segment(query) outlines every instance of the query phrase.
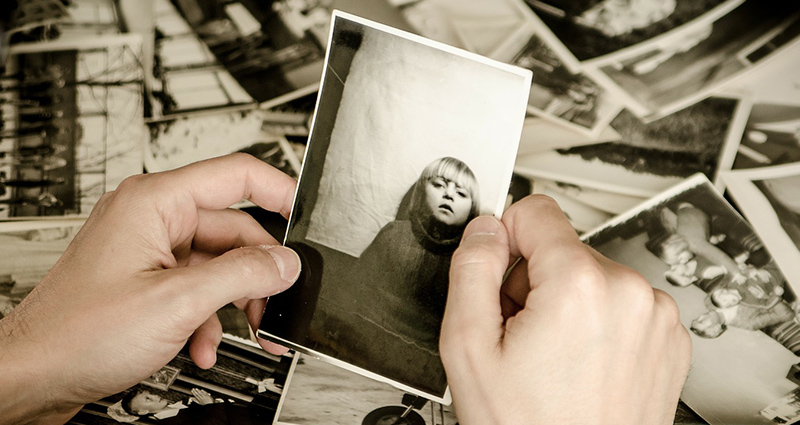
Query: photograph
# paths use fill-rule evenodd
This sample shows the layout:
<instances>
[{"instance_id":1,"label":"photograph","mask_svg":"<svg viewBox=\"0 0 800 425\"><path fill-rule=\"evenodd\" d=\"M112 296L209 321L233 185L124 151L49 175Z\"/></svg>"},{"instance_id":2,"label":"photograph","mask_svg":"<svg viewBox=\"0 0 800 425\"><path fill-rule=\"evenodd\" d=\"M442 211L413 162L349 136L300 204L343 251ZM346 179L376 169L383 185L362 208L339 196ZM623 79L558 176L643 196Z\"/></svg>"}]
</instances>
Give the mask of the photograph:
<instances>
[{"instance_id":1,"label":"photograph","mask_svg":"<svg viewBox=\"0 0 800 425\"><path fill-rule=\"evenodd\" d=\"M277 417L276 425L384 425L388 424L403 425L456 425L457 421L452 406L446 406L410 395L390 385L375 381L309 356L298 354L299 359L285 388L282 405ZM405 410L411 410L404 416Z\"/></svg>"},{"instance_id":2,"label":"photograph","mask_svg":"<svg viewBox=\"0 0 800 425\"><path fill-rule=\"evenodd\" d=\"M745 0L637 0L627 1L605 0L524 0L529 7L575 58L580 62L599 61L622 50L656 41L660 38L683 30L687 26L705 17L724 14Z\"/></svg>"},{"instance_id":3,"label":"photograph","mask_svg":"<svg viewBox=\"0 0 800 425\"><path fill-rule=\"evenodd\" d=\"M0 222L0 301L0 320L10 313L33 289L44 277L58 260L83 224L83 219L60 219L44 221L22 221Z\"/></svg>"},{"instance_id":4,"label":"photograph","mask_svg":"<svg viewBox=\"0 0 800 425\"><path fill-rule=\"evenodd\" d=\"M740 143L737 149L732 169L737 170L772 166L796 162L800 162L800 103L793 104L755 103L752 108Z\"/></svg>"},{"instance_id":5,"label":"photograph","mask_svg":"<svg viewBox=\"0 0 800 425\"><path fill-rule=\"evenodd\" d=\"M141 38L133 33L100 38L21 44L12 47L4 74L0 75L0 105L2 109L4 126L0 132L0 220L66 216L87 216L102 194L115 188L125 177L141 173L143 165L142 148L147 137L143 119L143 80Z\"/></svg>"},{"instance_id":6,"label":"photograph","mask_svg":"<svg viewBox=\"0 0 800 425\"><path fill-rule=\"evenodd\" d=\"M66 424L73 425L116 425L122 423L145 425L163 424L210 425L260 425L273 423L296 354L290 352L282 356L270 355L255 343L224 334L217 350L217 361L210 369L198 368L189 356L188 345L164 367L142 382L121 392L86 405Z\"/></svg>"},{"instance_id":7,"label":"photograph","mask_svg":"<svg viewBox=\"0 0 800 425\"><path fill-rule=\"evenodd\" d=\"M600 83L609 82L615 87L604 86L610 90L620 89L642 107L631 109L648 120L654 120L677 111L710 95L723 83L747 72L760 63L780 54L786 45L793 41L795 33L790 31L791 37L781 36L785 33L775 33L776 29L800 26L800 5L792 2L788 3L776 0L762 1L746 0L736 8L712 22L673 39L668 43L657 44L645 50L637 49L614 57L612 61L597 66L596 71L601 74ZM755 46L770 46L770 49L757 57L741 53L752 50ZM588 74L593 75L591 70L585 70Z\"/></svg>"},{"instance_id":8,"label":"photograph","mask_svg":"<svg viewBox=\"0 0 800 425\"><path fill-rule=\"evenodd\" d=\"M394 385L408 392L442 402L448 400L447 384L438 351L438 335L446 294L450 258L469 219L483 213L500 216L505 205L526 108L531 72L350 15L335 14L326 68L284 244L299 252L304 270L293 288L270 298L257 335Z\"/></svg>"},{"instance_id":9,"label":"photograph","mask_svg":"<svg viewBox=\"0 0 800 425\"><path fill-rule=\"evenodd\" d=\"M606 126L598 136L592 136L558 122L529 114L524 123L518 152L519 156L548 152L558 149L566 149L571 147L595 144L620 140L620 136L611 126Z\"/></svg>"},{"instance_id":10,"label":"photograph","mask_svg":"<svg viewBox=\"0 0 800 425\"><path fill-rule=\"evenodd\" d=\"M157 13L156 28L156 77L161 80L161 90L155 90L162 97L163 115L221 107L239 107L250 105L272 106L300 95L309 87L319 85L332 10L336 8L377 20L407 30L412 30L399 11L384 0L339 1L335 0L272 0L266 1L244 0L156 0L164 10L175 10L172 15Z\"/></svg>"},{"instance_id":11,"label":"photograph","mask_svg":"<svg viewBox=\"0 0 800 425\"><path fill-rule=\"evenodd\" d=\"M766 246L773 254L779 267L783 270L792 285L800 291L800 201L800 162L782 165L731 171L723 174L727 189L733 200L763 239Z\"/></svg>"},{"instance_id":12,"label":"photograph","mask_svg":"<svg viewBox=\"0 0 800 425\"><path fill-rule=\"evenodd\" d=\"M712 97L666 117L646 124L627 110L621 112L609 125L621 136L618 141L578 146L518 157L515 170L529 177L540 177L618 193L641 197L653 196L695 173L703 173L718 185L722 184L719 178L720 171L729 169L735 155L735 146L740 142L751 104L745 99L730 97Z\"/></svg>"},{"instance_id":13,"label":"photograph","mask_svg":"<svg viewBox=\"0 0 800 425\"><path fill-rule=\"evenodd\" d=\"M613 219L601 227L582 236L583 241L610 259L632 268L650 282L653 287L667 293L678 303L681 323L687 328L692 339L692 365L680 399L709 424L772 424L761 412L798 388L799 381L793 377L800 360L800 323L797 317L797 292L777 266L766 245L752 227L730 204L704 175L697 174L654 197L632 210Z\"/></svg>"},{"instance_id":14,"label":"photograph","mask_svg":"<svg viewBox=\"0 0 800 425\"><path fill-rule=\"evenodd\" d=\"M275 131L275 117L271 118L274 123L266 123L271 112L257 109L238 111L228 111L224 110L212 113L190 114L180 117L147 123L151 137L144 150L144 167L149 172L158 172L177 168L198 161L236 152L245 152L253 155L294 177L298 177L302 156L296 155L305 147L295 148L296 142L289 142L283 134Z\"/></svg>"}]
</instances>

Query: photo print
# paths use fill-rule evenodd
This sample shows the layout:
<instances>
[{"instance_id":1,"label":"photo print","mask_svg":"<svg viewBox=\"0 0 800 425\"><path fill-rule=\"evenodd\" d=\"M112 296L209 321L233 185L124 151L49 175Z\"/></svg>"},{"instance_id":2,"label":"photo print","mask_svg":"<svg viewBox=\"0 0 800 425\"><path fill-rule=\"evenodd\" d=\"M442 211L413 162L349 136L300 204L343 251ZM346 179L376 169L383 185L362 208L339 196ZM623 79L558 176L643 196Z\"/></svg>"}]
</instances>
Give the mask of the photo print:
<instances>
[{"instance_id":1,"label":"photo print","mask_svg":"<svg viewBox=\"0 0 800 425\"><path fill-rule=\"evenodd\" d=\"M793 28L800 25L800 5L776 0L763 1L745 0L737 7L712 21L698 21L656 43L647 44L616 55L604 63L596 65L599 75L592 74L610 90L619 89L633 101L625 104L636 114L651 120L670 114L712 94L720 85L750 70L756 65L776 55L793 39L786 36L795 33ZM779 30L788 28L793 29L787 33ZM763 52L757 55L750 54L754 51Z\"/></svg>"},{"instance_id":2,"label":"photo print","mask_svg":"<svg viewBox=\"0 0 800 425\"><path fill-rule=\"evenodd\" d=\"M449 395L438 351L438 333L446 295L448 263L467 221L478 214L502 214L523 122L531 75L528 71L342 13L334 16L331 47L285 244L300 253L304 271L291 290L270 298L258 335L281 343L435 401L446 401Z\"/></svg>"},{"instance_id":3,"label":"photo print","mask_svg":"<svg viewBox=\"0 0 800 425\"><path fill-rule=\"evenodd\" d=\"M559 0L524 0L541 21L555 36L568 52L578 61L584 63L595 63L615 54L663 37L668 34L680 31L684 26L700 18L724 14L744 0L639 0L624 2L609 0L589 0L581 1Z\"/></svg>"},{"instance_id":4,"label":"photo print","mask_svg":"<svg viewBox=\"0 0 800 425\"><path fill-rule=\"evenodd\" d=\"M130 388L84 406L67 424L73 425L116 425L123 423L146 425L252 425L273 423L291 370L295 361L293 351L281 356L270 355L253 342L224 334L216 353L217 361L210 369L199 369L189 357L188 345L164 367L142 382Z\"/></svg>"},{"instance_id":5,"label":"photo print","mask_svg":"<svg viewBox=\"0 0 800 425\"><path fill-rule=\"evenodd\" d=\"M723 174L727 189L736 204L762 237L766 246L773 254L779 266L784 272L792 285L796 288L800 288L800 201L800 162L783 165L728 172Z\"/></svg>"},{"instance_id":6,"label":"photo print","mask_svg":"<svg viewBox=\"0 0 800 425\"><path fill-rule=\"evenodd\" d=\"M800 325L796 318L797 294L780 271L770 253L748 222L739 215L705 176L697 174L582 237L584 241L606 257L636 270L656 288L667 292L679 305L681 322L690 332L693 348L691 368L680 399L710 424L768 424L772 422L759 413L797 388L800 381L795 375L800 357Z\"/></svg>"},{"instance_id":7,"label":"photo print","mask_svg":"<svg viewBox=\"0 0 800 425\"><path fill-rule=\"evenodd\" d=\"M738 145L732 169L737 170L772 166L796 162L800 162L800 104L755 103L752 108L740 144Z\"/></svg>"},{"instance_id":8,"label":"photo print","mask_svg":"<svg viewBox=\"0 0 800 425\"><path fill-rule=\"evenodd\" d=\"M438 403L424 401L423 405L414 404L410 413L400 419L400 417L408 408L407 402L423 403L390 385L367 378L306 355L298 354L299 358L285 389L284 399L277 418L276 425L350 425L354 424L371 425L395 424L402 425L455 425L457 421L452 406L444 406Z\"/></svg>"},{"instance_id":9,"label":"photo print","mask_svg":"<svg viewBox=\"0 0 800 425\"><path fill-rule=\"evenodd\" d=\"M0 78L0 103L2 107L4 127L0 131L0 219L15 219L63 216L86 216L104 192L114 189L125 177L142 172L142 147L147 135L143 123L143 77L141 36L127 34L100 38L14 45L4 73Z\"/></svg>"},{"instance_id":10,"label":"photo print","mask_svg":"<svg viewBox=\"0 0 800 425\"><path fill-rule=\"evenodd\" d=\"M156 77L162 81L156 91L161 100L163 115L209 109L222 106L235 107L249 104L270 107L302 95L304 91L319 84L332 9L336 8L363 15L387 24L411 30L399 11L384 0L264 0L156 0L162 9L171 13L157 19L156 50L158 71Z\"/></svg>"},{"instance_id":11,"label":"photo print","mask_svg":"<svg viewBox=\"0 0 800 425\"><path fill-rule=\"evenodd\" d=\"M650 197L678 183L685 178L699 171L720 186L719 172L729 169L735 155L735 147L741 138L750 107L748 100L732 97L712 97L666 117L649 123L644 122L628 111L622 111L609 125L621 136L618 141L579 146L544 153L518 156L515 171L530 177L540 177L640 197Z\"/></svg>"}]
</instances>

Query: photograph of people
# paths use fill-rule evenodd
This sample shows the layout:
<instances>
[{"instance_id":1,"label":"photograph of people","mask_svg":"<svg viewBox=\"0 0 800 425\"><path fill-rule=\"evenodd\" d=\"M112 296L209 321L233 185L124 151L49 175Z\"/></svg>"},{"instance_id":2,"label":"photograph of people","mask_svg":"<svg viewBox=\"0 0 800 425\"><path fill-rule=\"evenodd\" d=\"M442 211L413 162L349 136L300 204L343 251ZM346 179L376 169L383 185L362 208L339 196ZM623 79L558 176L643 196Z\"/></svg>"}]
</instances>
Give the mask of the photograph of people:
<instances>
[{"instance_id":1,"label":"photograph of people","mask_svg":"<svg viewBox=\"0 0 800 425\"><path fill-rule=\"evenodd\" d=\"M480 214L500 215L505 207L515 156L525 116L531 77L530 71L429 42L423 43L413 36L339 17L334 23L327 69L323 82L285 242L299 253L304 265L298 284L271 299L258 336L392 384L407 392L443 402L447 399L447 381L439 354L439 331L447 293L450 258L468 221Z\"/></svg>"}]
</instances>

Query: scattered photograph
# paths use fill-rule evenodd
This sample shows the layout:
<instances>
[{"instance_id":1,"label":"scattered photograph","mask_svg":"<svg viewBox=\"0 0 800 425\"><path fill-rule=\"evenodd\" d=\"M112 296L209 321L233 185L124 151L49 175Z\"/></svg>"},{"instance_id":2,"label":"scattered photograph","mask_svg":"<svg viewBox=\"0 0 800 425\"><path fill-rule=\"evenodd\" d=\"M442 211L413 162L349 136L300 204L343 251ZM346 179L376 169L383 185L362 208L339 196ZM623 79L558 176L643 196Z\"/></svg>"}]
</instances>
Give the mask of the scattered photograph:
<instances>
[{"instance_id":1,"label":"scattered photograph","mask_svg":"<svg viewBox=\"0 0 800 425\"><path fill-rule=\"evenodd\" d=\"M800 289L800 202L800 162L776 166L733 171L723 174L727 189L736 204L762 237L767 247L773 254L779 266L784 272L792 285Z\"/></svg>"},{"instance_id":2,"label":"scattered photograph","mask_svg":"<svg viewBox=\"0 0 800 425\"><path fill-rule=\"evenodd\" d=\"M763 167L800 162L800 104L789 104L755 103L752 108L742 138L737 150L732 168L736 170Z\"/></svg>"},{"instance_id":3,"label":"scattered photograph","mask_svg":"<svg viewBox=\"0 0 800 425\"><path fill-rule=\"evenodd\" d=\"M588 77L580 73L573 73L565 66L553 50L549 48L546 42L537 35L532 35L523 49L512 58L509 63L531 70L535 76L531 87L528 110L531 114L558 119L576 128L587 132L592 135L598 135L622 109L622 105L611 94Z\"/></svg>"},{"instance_id":4,"label":"scattered photograph","mask_svg":"<svg viewBox=\"0 0 800 425\"><path fill-rule=\"evenodd\" d=\"M554 199L562 210L572 226L579 235L598 227L612 218L614 214L579 201L572 197L568 196L562 188L549 182L537 178L534 182L533 193L546 195Z\"/></svg>"},{"instance_id":5,"label":"scattered photograph","mask_svg":"<svg viewBox=\"0 0 800 425\"><path fill-rule=\"evenodd\" d=\"M796 317L797 291L786 280L787 274L782 273L762 240L705 176L697 174L582 237L585 242L607 257L636 270L655 287L668 293L679 305L681 322L691 333L693 349L692 365L680 399L710 424L770 424L772 420L759 413L798 388L798 380L791 378L800 359L800 323Z\"/></svg>"},{"instance_id":6,"label":"scattered photograph","mask_svg":"<svg viewBox=\"0 0 800 425\"><path fill-rule=\"evenodd\" d=\"M62 216L86 216L102 194L115 188L124 178L143 171L142 147L147 136L143 123L143 79L141 39L138 35L119 35L83 40L60 40L44 43L21 44L13 47L4 73L0 78L0 105L2 109L4 126L0 132L0 189L3 193L0 205L0 219L14 219Z\"/></svg>"},{"instance_id":7,"label":"scattered photograph","mask_svg":"<svg viewBox=\"0 0 800 425\"><path fill-rule=\"evenodd\" d=\"M59 220L4 222L0 222L0 301L0 319L10 313L33 289L44 277L58 260L82 225L84 220L66 219Z\"/></svg>"},{"instance_id":8,"label":"scattered photograph","mask_svg":"<svg viewBox=\"0 0 800 425\"><path fill-rule=\"evenodd\" d=\"M744 0L640 0L623 2L612 0L589 0L581 1L559 0L523 0L576 59L583 62L604 57L650 40L660 38L669 33L679 32L683 26L705 15L721 15Z\"/></svg>"},{"instance_id":9,"label":"scattered photograph","mask_svg":"<svg viewBox=\"0 0 800 425\"><path fill-rule=\"evenodd\" d=\"M657 119L681 109L708 96L723 83L753 68L755 64L778 54L786 44L793 39L787 36L796 32L775 34L776 29L800 26L800 5L776 0L764 1L746 0L730 12L709 23L670 39L671 43L656 44L645 50L638 49L616 56L610 61L597 67L604 78L598 81L609 81L624 92L640 105L648 120ZM755 46L769 46L768 50L757 56L745 53L753 50ZM644 115L636 108L632 108L639 116Z\"/></svg>"},{"instance_id":10,"label":"scattered photograph","mask_svg":"<svg viewBox=\"0 0 800 425\"><path fill-rule=\"evenodd\" d=\"M772 423L781 424L795 423L800 417L800 389L795 389L779 400L769 406L760 412L762 416L772 421Z\"/></svg>"},{"instance_id":11,"label":"scattered photograph","mask_svg":"<svg viewBox=\"0 0 800 425\"><path fill-rule=\"evenodd\" d=\"M345 14L335 15L332 42L285 243L299 253L304 265L300 279L290 290L270 298L258 335L394 385L405 391L444 402L449 395L438 351L438 333L445 300L450 258L469 219L481 213L500 216L505 205L523 121L531 72Z\"/></svg>"},{"instance_id":12,"label":"scattered photograph","mask_svg":"<svg viewBox=\"0 0 800 425\"><path fill-rule=\"evenodd\" d=\"M546 187L553 192L557 192L574 200L590 206L613 215L621 214L646 201L646 198L632 196L606 191L585 187L579 185L539 178L535 180L535 186Z\"/></svg>"},{"instance_id":13,"label":"scattered photograph","mask_svg":"<svg viewBox=\"0 0 800 425\"><path fill-rule=\"evenodd\" d=\"M190 114L177 118L167 119L149 123L150 140L145 147L145 169L149 172L163 171L180 167L194 162L235 152L245 152L253 155L294 177L299 175L301 157L297 155L298 150L302 152L303 148L297 149L281 134L274 131L276 119L267 111L251 109L240 111L223 111L206 114ZM267 123L268 117L273 123Z\"/></svg>"},{"instance_id":14,"label":"scattered photograph","mask_svg":"<svg viewBox=\"0 0 800 425\"><path fill-rule=\"evenodd\" d=\"M157 0L166 13L170 9L173 13L157 14L156 52L158 61L156 77L162 81L161 88L155 92L160 97L164 115L210 109L222 106L233 107L254 104L270 107L300 95L310 87L318 85L328 36L332 9L336 8L366 16L403 29L411 29L398 10L384 0L337 1L333 0L272 0L266 1L244 0Z\"/></svg>"},{"instance_id":15,"label":"scattered photograph","mask_svg":"<svg viewBox=\"0 0 800 425\"><path fill-rule=\"evenodd\" d=\"M217 362L209 369L199 369L189 357L188 345L166 366L144 381L124 391L86 405L67 423L71 425L113 425L121 423L145 424L238 425L270 424L274 421L281 397L294 361L294 353L290 352L282 356L269 355L255 343L226 335L224 335L217 351Z\"/></svg>"},{"instance_id":16,"label":"scattered photograph","mask_svg":"<svg viewBox=\"0 0 800 425\"><path fill-rule=\"evenodd\" d=\"M555 121L535 116L529 115L524 122L518 155L527 155L552 151L558 149L566 149L571 147L595 144L620 140L620 136L611 126L606 126L598 136L590 136L584 132Z\"/></svg>"},{"instance_id":17,"label":"scattered photograph","mask_svg":"<svg viewBox=\"0 0 800 425\"><path fill-rule=\"evenodd\" d=\"M545 178L618 193L641 197L652 196L670 187L685 178L699 172L721 185L718 171L729 169L735 155L735 147L741 138L750 107L749 102L738 98L726 97L712 97L666 117L649 123L644 122L628 111L622 111L609 125L621 136L619 141L579 146L538 154L519 156L515 170L524 175Z\"/></svg>"},{"instance_id":18,"label":"scattered photograph","mask_svg":"<svg viewBox=\"0 0 800 425\"><path fill-rule=\"evenodd\" d=\"M400 425L455 425L457 421L451 406L446 406L410 395L387 384L375 381L308 356L298 354L299 358L285 389L284 398L276 423L280 425L350 425L354 424L369 425L395 424ZM414 406L404 418L399 418L410 406Z\"/></svg>"}]
</instances>

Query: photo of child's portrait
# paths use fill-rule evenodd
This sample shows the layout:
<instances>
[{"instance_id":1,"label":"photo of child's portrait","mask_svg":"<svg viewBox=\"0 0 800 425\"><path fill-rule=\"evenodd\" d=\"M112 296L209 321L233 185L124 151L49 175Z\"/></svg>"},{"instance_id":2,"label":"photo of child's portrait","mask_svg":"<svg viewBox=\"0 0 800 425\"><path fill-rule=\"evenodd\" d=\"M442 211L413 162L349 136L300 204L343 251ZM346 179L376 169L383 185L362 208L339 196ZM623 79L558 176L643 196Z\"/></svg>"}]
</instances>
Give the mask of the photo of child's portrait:
<instances>
[{"instance_id":1,"label":"photo of child's portrait","mask_svg":"<svg viewBox=\"0 0 800 425\"><path fill-rule=\"evenodd\" d=\"M500 215L504 208L525 113L531 72L442 45L425 44L413 36L336 15L333 27L332 42L285 243L300 254L304 267L298 282L286 292L270 298L258 335L436 401L447 401L447 383L438 350L438 337L447 295L450 260L469 221L480 214Z\"/></svg>"}]
</instances>

